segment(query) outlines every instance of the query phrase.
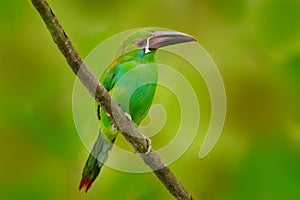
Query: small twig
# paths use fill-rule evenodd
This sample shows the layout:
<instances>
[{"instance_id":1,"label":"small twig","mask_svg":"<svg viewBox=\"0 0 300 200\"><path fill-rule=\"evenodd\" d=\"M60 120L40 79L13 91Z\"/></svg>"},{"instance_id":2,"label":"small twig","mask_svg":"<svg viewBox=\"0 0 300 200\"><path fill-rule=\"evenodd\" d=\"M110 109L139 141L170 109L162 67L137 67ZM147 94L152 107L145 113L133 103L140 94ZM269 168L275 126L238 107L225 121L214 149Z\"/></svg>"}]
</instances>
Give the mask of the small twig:
<instances>
[{"instance_id":1,"label":"small twig","mask_svg":"<svg viewBox=\"0 0 300 200\"><path fill-rule=\"evenodd\" d=\"M57 45L59 49L66 59L69 65L73 71L90 93L95 99L99 106L103 108L110 117L111 122L116 125L116 126L120 132L133 147L135 151L141 153L141 156L145 163L153 170L155 174L174 197L178 199L192 199L191 195L166 165L163 161L159 154L152 149L150 153L144 154L148 151L147 146L149 139L145 139L145 136L140 133L122 111L116 102L115 102L83 60L71 43L69 39L48 4L46 0L31 0L33 4L41 16L48 28L54 41Z\"/></svg>"}]
</instances>

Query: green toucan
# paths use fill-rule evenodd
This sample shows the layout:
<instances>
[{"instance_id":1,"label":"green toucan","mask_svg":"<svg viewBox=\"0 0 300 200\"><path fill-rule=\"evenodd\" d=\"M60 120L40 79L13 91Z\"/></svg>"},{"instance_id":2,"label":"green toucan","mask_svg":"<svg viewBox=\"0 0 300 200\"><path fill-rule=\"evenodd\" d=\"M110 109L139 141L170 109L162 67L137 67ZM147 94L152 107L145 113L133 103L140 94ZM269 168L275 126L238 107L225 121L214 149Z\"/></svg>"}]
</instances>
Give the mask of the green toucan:
<instances>
[{"instance_id":1,"label":"green toucan","mask_svg":"<svg viewBox=\"0 0 300 200\"><path fill-rule=\"evenodd\" d=\"M193 41L196 41L193 37L183 33L170 31L155 31L148 29L139 29L128 36L123 42L114 61L107 68L100 79L100 81L125 113L127 113L129 118L138 126L148 112L151 105L155 93L158 76L157 66L155 65L154 56L157 49L165 46ZM97 115L100 126L98 137L88 158L84 167L80 184L79 189L85 188L85 192L87 192L98 175L108 156L108 153L111 149L116 138L119 133L115 126L111 124L108 116L103 109L98 106L97 109Z\"/></svg>"}]
</instances>

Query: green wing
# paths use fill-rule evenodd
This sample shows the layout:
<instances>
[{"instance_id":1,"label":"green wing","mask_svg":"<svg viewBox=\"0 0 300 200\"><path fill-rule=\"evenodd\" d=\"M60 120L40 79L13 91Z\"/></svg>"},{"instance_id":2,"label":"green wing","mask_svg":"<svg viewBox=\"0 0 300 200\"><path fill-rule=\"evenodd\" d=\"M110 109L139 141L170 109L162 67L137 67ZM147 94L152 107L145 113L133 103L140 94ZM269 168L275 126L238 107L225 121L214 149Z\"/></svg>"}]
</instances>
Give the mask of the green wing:
<instances>
[{"instance_id":1,"label":"green wing","mask_svg":"<svg viewBox=\"0 0 300 200\"><path fill-rule=\"evenodd\" d=\"M146 115L148 111L151 106L153 98L155 93L157 80L158 76L157 67L155 63L154 65L153 55L148 55L152 57L150 57L145 59L145 56L141 57L138 53L134 59L126 59L127 55L123 56L118 59L111 65L107 69L102 76L100 80L112 96L121 107L123 111L129 113L134 123L138 125L141 121ZM98 106L98 116L101 109ZM100 114L101 119L103 115Z\"/></svg>"}]
</instances>

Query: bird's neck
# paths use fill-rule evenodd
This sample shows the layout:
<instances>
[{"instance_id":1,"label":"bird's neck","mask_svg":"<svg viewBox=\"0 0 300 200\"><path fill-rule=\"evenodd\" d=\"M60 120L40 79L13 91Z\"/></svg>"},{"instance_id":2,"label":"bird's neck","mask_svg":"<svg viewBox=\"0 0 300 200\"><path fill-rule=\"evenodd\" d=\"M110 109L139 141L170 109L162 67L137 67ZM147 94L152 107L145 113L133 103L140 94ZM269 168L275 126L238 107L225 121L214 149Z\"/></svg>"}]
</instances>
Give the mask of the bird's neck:
<instances>
[{"instance_id":1,"label":"bird's neck","mask_svg":"<svg viewBox=\"0 0 300 200\"><path fill-rule=\"evenodd\" d=\"M155 51L150 51L152 52L145 53L143 49L139 49L137 50L136 50L129 52L125 54L120 57L121 61L121 62L132 61L133 61L145 64L148 63L153 63L154 61L154 57Z\"/></svg>"}]
</instances>

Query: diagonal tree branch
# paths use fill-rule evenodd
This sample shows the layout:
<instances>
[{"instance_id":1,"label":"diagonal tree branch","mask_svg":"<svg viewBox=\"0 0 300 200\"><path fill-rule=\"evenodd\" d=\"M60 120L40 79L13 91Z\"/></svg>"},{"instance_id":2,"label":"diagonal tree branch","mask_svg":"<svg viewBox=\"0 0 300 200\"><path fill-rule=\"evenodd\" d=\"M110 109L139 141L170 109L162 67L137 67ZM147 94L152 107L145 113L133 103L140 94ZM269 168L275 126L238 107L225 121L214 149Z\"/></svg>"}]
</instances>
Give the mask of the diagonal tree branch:
<instances>
[{"instance_id":1,"label":"diagonal tree branch","mask_svg":"<svg viewBox=\"0 0 300 200\"><path fill-rule=\"evenodd\" d=\"M116 102L111 97L93 73L88 67L74 47L64 31L58 20L49 6L46 0L31 0L34 6L37 10L44 21L54 41L57 45L62 54L63 54L72 70L96 101L106 112L110 118L111 122L116 125L120 132L125 138L141 156L145 163L153 170L155 174L173 196L177 199L192 199L192 196L166 165L163 161L159 154L152 149L150 153L146 154L149 139L148 139L137 130L132 123L122 111Z\"/></svg>"}]
</instances>

